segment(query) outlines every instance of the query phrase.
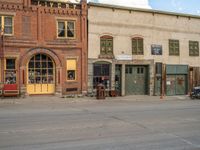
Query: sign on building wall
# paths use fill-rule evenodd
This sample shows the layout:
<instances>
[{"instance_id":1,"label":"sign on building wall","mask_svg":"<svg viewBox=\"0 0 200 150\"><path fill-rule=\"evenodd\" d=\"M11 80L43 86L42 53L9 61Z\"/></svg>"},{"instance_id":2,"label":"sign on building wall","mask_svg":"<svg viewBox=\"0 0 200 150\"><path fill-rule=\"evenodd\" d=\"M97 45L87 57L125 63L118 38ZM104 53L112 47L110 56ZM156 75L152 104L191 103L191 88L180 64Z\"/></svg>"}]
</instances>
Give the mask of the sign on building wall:
<instances>
[{"instance_id":1,"label":"sign on building wall","mask_svg":"<svg viewBox=\"0 0 200 150\"><path fill-rule=\"evenodd\" d=\"M119 60L132 60L132 58L133 60L132 55L122 54L120 55L116 55L116 59Z\"/></svg>"},{"instance_id":2,"label":"sign on building wall","mask_svg":"<svg viewBox=\"0 0 200 150\"><path fill-rule=\"evenodd\" d=\"M162 55L162 45L158 45L152 44L151 47L151 54L154 55Z\"/></svg>"}]
</instances>

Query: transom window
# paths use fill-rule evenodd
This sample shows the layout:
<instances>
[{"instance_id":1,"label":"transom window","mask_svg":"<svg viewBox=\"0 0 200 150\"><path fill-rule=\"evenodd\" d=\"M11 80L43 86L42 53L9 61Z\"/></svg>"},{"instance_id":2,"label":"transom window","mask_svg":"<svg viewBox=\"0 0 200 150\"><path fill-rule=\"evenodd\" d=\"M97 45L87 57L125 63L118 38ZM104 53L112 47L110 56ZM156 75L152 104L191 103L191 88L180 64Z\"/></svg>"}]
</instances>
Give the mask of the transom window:
<instances>
[{"instance_id":1,"label":"transom window","mask_svg":"<svg viewBox=\"0 0 200 150\"><path fill-rule=\"evenodd\" d=\"M60 20L56 23L58 23L58 27L57 36L60 38L75 38L75 21L66 21Z\"/></svg>"},{"instance_id":2,"label":"transom window","mask_svg":"<svg viewBox=\"0 0 200 150\"><path fill-rule=\"evenodd\" d=\"M143 39L141 38L133 38L132 41L132 54L135 55L143 55L144 53L143 43Z\"/></svg>"},{"instance_id":3,"label":"transom window","mask_svg":"<svg viewBox=\"0 0 200 150\"><path fill-rule=\"evenodd\" d=\"M101 44L100 49L100 54L103 55L113 55L113 37L109 36L104 36L100 38L100 46Z\"/></svg>"},{"instance_id":4,"label":"transom window","mask_svg":"<svg viewBox=\"0 0 200 150\"><path fill-rule=\"evenodd\" d=\"M189 55L192 56L199 56L199 42L197 41L189 41Z\"/></svg>"},{"instance_id":5,"label":"transom window","mask_svg":"<svg viewBox=\"0 0 200 150\"><path fill-rule=\"evenodd\" d=\"M13 17L11 16L0 16L0 29L2 33L3 31L4 35L12 35L13 33Z\"/></svg>"},{"instance_id":6,"label":"transom window","mask_svg":"<svg viewBox=\"0 0 200 150\"><path fill-rule=\"evenodd\" d=\"M173 55L178 56L179 54L179 40L169 40L169 55Z\"/></svg>"}]
</instances>

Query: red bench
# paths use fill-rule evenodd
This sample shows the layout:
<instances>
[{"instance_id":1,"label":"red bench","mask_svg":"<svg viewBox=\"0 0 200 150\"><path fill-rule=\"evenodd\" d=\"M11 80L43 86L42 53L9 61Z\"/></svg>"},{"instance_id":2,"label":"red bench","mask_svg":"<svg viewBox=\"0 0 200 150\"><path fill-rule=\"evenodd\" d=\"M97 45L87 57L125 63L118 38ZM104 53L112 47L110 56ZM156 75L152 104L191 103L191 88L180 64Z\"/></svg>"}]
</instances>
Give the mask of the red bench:
<instances>
[{"instance_id":1,"label":"red bench","mask_svg":"<svg viewBox=\"0 0 200 150\"><path fill-rule=\"evenodd\" d=\"M18 96L19 94L18 85L16 84L4 84L3 87L3 96Z\"/></svg>"}]
</instances>

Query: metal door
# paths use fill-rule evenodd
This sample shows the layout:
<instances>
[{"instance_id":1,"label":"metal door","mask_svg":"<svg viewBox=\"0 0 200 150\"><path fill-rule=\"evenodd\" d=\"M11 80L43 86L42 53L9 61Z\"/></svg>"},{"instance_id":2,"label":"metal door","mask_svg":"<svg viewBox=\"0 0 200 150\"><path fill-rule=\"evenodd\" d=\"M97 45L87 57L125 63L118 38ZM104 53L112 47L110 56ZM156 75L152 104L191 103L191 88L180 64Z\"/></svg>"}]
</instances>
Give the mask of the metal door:
<instances>
[{"instance_id":1,"label":"metal door","mask_svg":"<svg viewBox=\"0 0 200 150\"><path fill-rule=\"evenodd\" d=\"M147 67L145 66L132 66L128 65L127 67L126 65L125 80L125 85L126 83L125 87L126 95L146 95L148 90L147 85Z\"/></svg>"},{"instance_id":2,"label":"metal door","mask_svg":"<svg viewBox=\"0 0 200 150\"><path fill-rule=\"evenodd\" d=\"M156 96L160 96L161 95L162 85L162 77L156 77L155 82L155 94Z\"/></svg>"},{"instance_id":3,"label":"metal door","mask_svg":"<svg viewBox=\"0 0 200 150\"><path fill-rule=\"evenodd\" d=\"M166 92L168 96L170 96L175 95L176 87L176 80L175 82L176 78L175 75L167 75L166 80L166 89L167 91Z\"/></svg>"},{"instance_id":4,"label":"metal door","mask_svg":"<svg viewBox=\"0 0 200 150\"><path fill-rule=\"evenodd\" d=\"M187 90L186 87L187 89L186 78L188 76L184 75L167 75L166 85L167 93L165 93L169 96L178 95L185 95Z\"/></svg>"},{"instance_id":5,"label":"metal door","mask_svg":"<svg viewBox=\"0 0 200 150\"><path fill-rule=\"evenodd\" d=\"M186 93L186 75L176 75L176 95L185 95Z\"/></svg>"}]
</instances>

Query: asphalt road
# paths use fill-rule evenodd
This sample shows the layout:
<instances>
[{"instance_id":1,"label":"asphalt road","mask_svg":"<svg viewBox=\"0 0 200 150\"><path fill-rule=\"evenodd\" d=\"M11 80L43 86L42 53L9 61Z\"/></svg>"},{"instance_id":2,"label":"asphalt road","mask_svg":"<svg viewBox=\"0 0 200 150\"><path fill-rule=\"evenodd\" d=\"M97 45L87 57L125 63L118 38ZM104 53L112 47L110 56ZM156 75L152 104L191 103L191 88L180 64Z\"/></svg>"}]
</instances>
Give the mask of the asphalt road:
<instances>
[{"instance_id":1,"label":"asphalt road","mask_svg":"<svg viewBox=\"0 0 200 150\"><path fill-rule=\"evenodd\" d=\"M200 100L173 100L165 101L161 100L141 101L122 100L122 99L102 101L90 101L67 102L64 99L43 97L26 100L22 102L13 100L6 103L0 103L0 150L200 150Z\"/></svg>"}]
</instances>

